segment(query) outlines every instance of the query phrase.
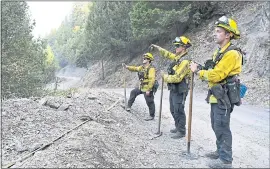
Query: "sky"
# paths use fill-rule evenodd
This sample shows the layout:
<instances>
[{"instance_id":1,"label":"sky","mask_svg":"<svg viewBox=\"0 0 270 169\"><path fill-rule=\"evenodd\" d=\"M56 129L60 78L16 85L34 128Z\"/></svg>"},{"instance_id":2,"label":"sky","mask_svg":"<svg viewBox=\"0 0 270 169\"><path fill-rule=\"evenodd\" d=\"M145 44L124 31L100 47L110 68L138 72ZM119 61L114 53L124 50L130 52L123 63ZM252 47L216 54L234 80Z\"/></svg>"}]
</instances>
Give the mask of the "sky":
<instances>
[{"instance_id":1,"label":"sky","mask_svg":"<svg viewBox=\"0 0 270 169\"><path fill-rule=\"evenodd\" d=\"M50 1L27 1L28 6L29 4L29 9L32 16L32 19L35 19L36 23L36 25L33 31L34 38L35 37L43 37L47 34L54 28L58 28L65 17L66 16L71 12L73 2L71 1L60 1L56 2Z\"/></svg>"}]
</instances>

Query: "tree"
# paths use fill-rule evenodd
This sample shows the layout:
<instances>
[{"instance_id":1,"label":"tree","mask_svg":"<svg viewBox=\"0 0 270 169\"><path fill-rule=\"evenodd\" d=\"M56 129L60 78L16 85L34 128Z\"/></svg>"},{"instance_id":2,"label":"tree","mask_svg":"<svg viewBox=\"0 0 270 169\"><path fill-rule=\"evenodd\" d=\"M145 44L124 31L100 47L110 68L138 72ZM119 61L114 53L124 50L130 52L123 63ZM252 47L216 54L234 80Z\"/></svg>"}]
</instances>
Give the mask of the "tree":
<instances>
[{"instance_id":1,"label":"tree","mask_svg":"<svg viewBox=\"0 0 270 169\"><path fill-rule=\"evenodd\" d=\"M95 2L91 8L90 11L87 22L87 26L85 31L86 39L85 44L85 49L89 59L94 59L101 58L105 56L117 56L121 55L121 51L123 51L128 46L132 36L131 31L130 19L128 14L132 6L132 2L107 2L101 1L103 2Z\"/></svg>"},{"instance_id":2,"label":"tree","mask_svg":"<svg viewBox=\"0 0 270 169\"><path fill-rule=\"evenodd\" d=\"M65 19L57 30L52 30L50 34L46 37L48 40L48 42L52 48L53 53L54 52L56 60L57 60L60 65L60 67L64 67L69 64L73 65L74 64L78 64L78 66L86 66L83 64L79 64L78 60L80 57L80 61L84 56L82 56L85 44L85 34L86 20L88 16L89 11L89 7L93 3L85 2L77 2L73 4L73 7L71 12Z\"/></svg>"},{"instance_id":3,"label":"tree","mask_svg":"<svg viewBox=\"0 0 270 169\"><path fill-rule=\"evenodd\" d=\"M49 36L49 42L60 64L64 65L69 64L75 64L81 67L87 67L87 63L91 60L97 60L101 58L109 59L128 55L132 58L146 49L152 43L156 43L159 41L167 42L176 36L181 36L190 27L200 24L200 19L212 11L212 3L205 2L199 5L195 2L184 2L180 1L176 2L150 2L145 1L133 2L126 2L96 1L88 4L75 3L71 13L63 22L60 27Z\"/></svg>"},{"instance_id":4,"label":"tree","mask_svg":"<svg viewBox=\"0 0 270 169\"><path fill-rule=\"evenodd\" d=\"M33 37L31 33L35 24L30 22L30 17L28 11L28 7L26 2L21 1L17 1L11 2L5 1L1 2L2 6L2 29L1 27L2 35L1 39L2 41L1 49L2 47L2 98L17 97L27 97L39 94L42 88L44 80L45 59L46 59L44 54L45 44L41 39L33 40Z\"/></svg>"},{"instance_id":5,"label":"tree","mask_svg":"<svg viewBox=\"0 0 270 169\"><path fill-rule=\"evenodd\" d=\"M136 3L133 7L132 11L130 13L132 28L133 35L136 39L152 41L157 37L160 39L168 37L173 31L173 29L176 23L180 24L187 22L189 18L188 16L191 9L191 4L186 4L182 5L181 3L177 2L172 2L168 3L162 2L152 2L142 1Z\"/></svg>"}]
</instances>

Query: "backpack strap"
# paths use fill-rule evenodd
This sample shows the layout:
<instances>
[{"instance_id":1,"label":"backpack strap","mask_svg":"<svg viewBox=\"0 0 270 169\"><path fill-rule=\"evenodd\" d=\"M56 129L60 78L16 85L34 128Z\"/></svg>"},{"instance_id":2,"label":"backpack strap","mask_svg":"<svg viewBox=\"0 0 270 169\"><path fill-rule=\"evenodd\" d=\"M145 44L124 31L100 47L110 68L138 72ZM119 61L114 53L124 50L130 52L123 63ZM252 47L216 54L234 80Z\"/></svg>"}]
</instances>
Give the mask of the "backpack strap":
<instances>
[{"instance_id":1,"label":"backpack strap","mask_svg":"<svg viewBox=\"0 0 270 169\"><path fill-rule=\"evenodd\" d=\"M220 61L225 54L227 52L231 50L235 50L239 52L240 54L241 52L242 58L242 66L244 62L243 57L245 54L245 52L242 52L242 50L240 48L233 45L230 45L224 52L220 53L218 53L214 61L216 64Z\"/></svg>"}]
</instances>

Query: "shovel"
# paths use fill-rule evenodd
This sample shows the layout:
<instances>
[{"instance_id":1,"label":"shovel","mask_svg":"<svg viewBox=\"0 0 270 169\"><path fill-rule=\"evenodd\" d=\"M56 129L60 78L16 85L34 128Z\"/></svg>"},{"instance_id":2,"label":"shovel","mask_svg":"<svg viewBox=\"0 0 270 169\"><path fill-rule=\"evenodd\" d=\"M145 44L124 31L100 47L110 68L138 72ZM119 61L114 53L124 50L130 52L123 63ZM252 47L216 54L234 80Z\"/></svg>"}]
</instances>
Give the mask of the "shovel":
<instances>
[{"instance_id":1,"label":"shovel","mask_svg":"<svg viewBox=\"0 0 270 169\"><path fill-rule=\"evenodd\" d=\"M161 88L160 104L159 115L158 126L158 130L155 134L157 135L152 138L151 139L151 140L155 138L160 137L162 134L161 130L160 132L161 123L161 119L162 105L163 91L164 81L162 77Z\"/></svg>"},{"instance_id":2,"label":"shovel","mask_svg":"<svg viewBox=\"0 0 270 169\"><path fill-rule=\"evenodd\" d=\"M187 146L187 153L190 154L190 149L191 133L191 127L192 117L192 113L193 97L193 88L194 84L193 86L194 80L194 73L192 73L191 80L190 96L189 105L189 115L188 119L189 117L188 122L188 137L187 141L188 139Z\"/></svg>"},{"instance_id":3,"label":"shovel","mask_svg":"<svg viewBox=\"0 0 270 169\"><path fill-rule=\"evenodd\" d=\"M190 148L191 134L191 130L192 114L193 99L193 95L194 73L192 73L191 78L190 96L189 107L188 127L188 131L187 146L187 152L182 152L182 154L186 159L191 160L196 160L200 157L197 156L199 155L195 153L190 153Z\"/></svg>"}]
</instances>

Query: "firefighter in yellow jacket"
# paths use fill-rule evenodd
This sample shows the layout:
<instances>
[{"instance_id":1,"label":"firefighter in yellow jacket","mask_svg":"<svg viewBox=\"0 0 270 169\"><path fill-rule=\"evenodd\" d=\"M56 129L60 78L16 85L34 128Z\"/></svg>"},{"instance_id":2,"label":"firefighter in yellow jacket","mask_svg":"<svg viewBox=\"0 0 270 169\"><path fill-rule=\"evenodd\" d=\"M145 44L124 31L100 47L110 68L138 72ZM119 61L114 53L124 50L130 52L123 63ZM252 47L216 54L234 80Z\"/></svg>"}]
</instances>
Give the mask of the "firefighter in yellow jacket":
<instances>
[{"instance_id":1,"label":"firefighter in yellow jacket","mask_svg":"<svg viewBox=\"0 0 270 169\"><path fill-rule=\"evenodd\" d=\"M178 139L186 136L186 120L185 109L184 111L186 97L188 93L189 88L188 83L191 76L191 71L189 68L190 60L179 60L187 55L187 49L192 46L190 41L187 37L181 36L180 37L176 37L173 43L176 49L176 54L172 53L156 45L150 45L156 49L158 49L161 55L166 58L173 61L168 68L168 74L162 74L163 81L168 83L168 88L170 91L170 95L169 99L170 105L170 111L174 119L175 123L175 128L169 131L176 134L171 138Z\"/></svg>"},{"instance_id":2,"label":"firefighter in yellow jacket","mask_svg":"<svg viewBox=\"0 0 270 169\"><path fill-rule=\"evenodd\" d=\"M214 33L215 41L220 47L215 51L211 60L214 65L205 69L200 65L191 62L190 66L191 70L197 74L200 79L208 81L209 90L207 99L207 102L211 104L211 120L212 128L216 136L216 144L217 148L216 151L206 154L206 156L214 160L209 165L216 168L223 168L232 167L232 136L230 128L230 116L234 106L238 104L240 100L239 97L240 93L239 80L237 80L237 75L239 75L242 70L242 55L241 50L237 50L231 43L231 39L240 39L240 33L237 27L237 23L233 19L222 16L215 24L215 35Z\"/></svg>"},{"instance_id":3,"label":"firefighter in yellow jacket","mask_svg":"<svg viewBox=\"0 0 270 169\"><path fill-rule=\"evenodd\" d=\"M130 111L131 107L135 100L138 95L143 94L144 94L145 99L148 107L150 116L145 119L146 121L153 120L155 116L155 111L154 94L152 90L155 82L155 69L151 64L151 63L154 59L153 55L151 53L147 53L143 55L143 65L139 66L128 66L124 63L123 62L123 66L130 71L137 72L138 72L139 79L140 81L140 85L139 87L134 89L131 91L129 101L128 99L127 111Z\"/></svg>"}]
</instances>

